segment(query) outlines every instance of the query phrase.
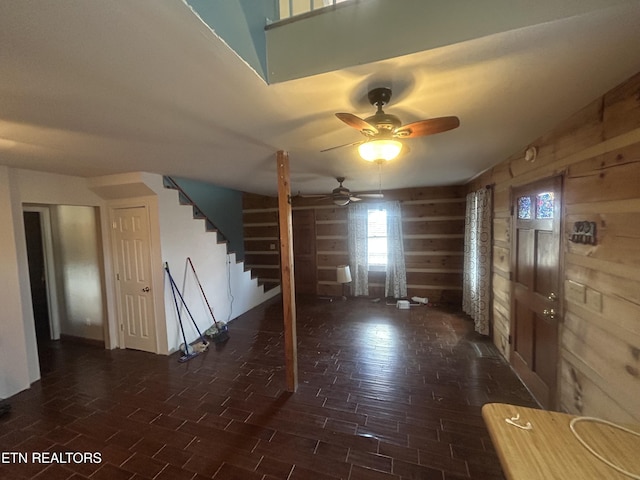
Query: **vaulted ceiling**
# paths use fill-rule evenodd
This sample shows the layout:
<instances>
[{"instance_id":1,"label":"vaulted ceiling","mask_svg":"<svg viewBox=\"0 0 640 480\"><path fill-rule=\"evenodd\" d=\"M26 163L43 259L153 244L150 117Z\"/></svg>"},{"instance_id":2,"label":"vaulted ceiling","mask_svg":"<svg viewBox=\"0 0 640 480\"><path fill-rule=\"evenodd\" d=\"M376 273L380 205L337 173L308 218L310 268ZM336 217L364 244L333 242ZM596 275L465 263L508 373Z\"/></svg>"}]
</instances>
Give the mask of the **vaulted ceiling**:
<instances>
[{"instance_id":1,"label":"vaulted ceiling","mask_svg":"<svg viewBox=\"0 0 640 480\"><path fill-rule=\"evenodd\" d=\"M464 183L512 154L525 150L528 143L640 69L640 1L617 1L607 8L601 7L509 29L441 42L431 37L431 47L381 59L361 53L361 62L308 72L268 83L183 2L168 0L141 1L127 0L32 2L4 0L0 3L0 165L89 177L131 171L147 171L195 179L250 192L272 194L277 191L275 151L289 151L293 192L322 193L336 187L332 177L345 176L352 190L377 190L381 173L382 189ZM334 112L350 112L364 118L375 111L365 100L368 89L386 85L395 92L385 111L399 116L404 123L451 114L460 117L461 128L434 136L408 140L409 153L381 168L359 159L355 148L347 147L322 153L322 149L360 140L363 136L335 118ZM387 32L367 29L371 21L355 4L349 14L355 44L384 42ZM404 25L388 26L397 41ZM331 14L345 14L347 7Z\"/></svg>"}]
</instances>

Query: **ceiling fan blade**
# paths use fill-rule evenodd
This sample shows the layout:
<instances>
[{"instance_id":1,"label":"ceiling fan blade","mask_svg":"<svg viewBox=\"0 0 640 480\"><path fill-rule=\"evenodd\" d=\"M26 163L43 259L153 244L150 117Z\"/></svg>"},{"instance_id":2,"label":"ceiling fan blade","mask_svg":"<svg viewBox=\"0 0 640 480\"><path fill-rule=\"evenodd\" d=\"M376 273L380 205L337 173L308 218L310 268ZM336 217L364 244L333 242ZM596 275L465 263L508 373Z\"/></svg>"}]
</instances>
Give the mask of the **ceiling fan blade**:
<instances>
[{"instance_id":1,"label":"ceiling fan blade","mask_svg":"<svg viewBox=\"0 0 640 480\"><path fill-rule=\"evenodd\" d=\"M394 137L407 138L411 138L436 134L451 130L457 128L460 124L459 118L455 116L447 116L414 122L403 126L397 129L394 133Z\"/></svg>"},{"instance_id":2,"label":"ceiling fan blade","mask_svg":"<svg viewBox=\"0 0 640 480\"><path fill-rule=\"evenodd\" d=\"M360 130L363 134L368 135L378 134L379 132L377 128L364 120L350 113L335 113L336 117L338 118L348 125L356 129Z\"/></svg>"},{"instance_id":3,"label":"ceiling fan blade","mask_svg":"<svg viewBox=\"0 0 640 480\"><path fill-rule=\"evenodd\" d=\"M367 140L361 140L363 141L359 141L341 145L332 147L325 149L324 149L319 152L325 152L340 148L358 145L363 143Z\"/></svg>"},{"instance_id":4,"label":"ceiling fan blade","mask_svg":"<svg viewBox=\"0 0 640 480\"><path fill-rule=\"evenodd\" d=\"M363 200L362 199L356 196L351 195L349 198L350 203L351 202L355 202Z\"/></svg>"},{"instance_id":5,"label":"ceiling fan blade","mask_svg":"<svg viewBox=\"0 0 640 480\"><path fill-rule=\"evenodd\" d=\"M360 198L384 198L384 195L381 193L357 193L352 195L359 197Z\"/></svg>"}]
</instances>

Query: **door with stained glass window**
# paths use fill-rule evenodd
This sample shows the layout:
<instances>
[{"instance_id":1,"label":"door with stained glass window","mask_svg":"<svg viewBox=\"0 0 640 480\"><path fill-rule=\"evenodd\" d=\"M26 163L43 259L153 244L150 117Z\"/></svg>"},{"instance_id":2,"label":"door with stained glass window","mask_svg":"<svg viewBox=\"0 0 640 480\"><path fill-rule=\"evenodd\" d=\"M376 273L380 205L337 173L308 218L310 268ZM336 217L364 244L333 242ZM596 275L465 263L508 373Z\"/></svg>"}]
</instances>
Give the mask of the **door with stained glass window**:
<instances>
[{"instance_id":1,"label":"door with stained glass window","mask_svg":"<svg viewBox=\"0 0 640 480\"><path fill-rule=\"evenodd\" d=\"M556 177L512 190L513 216L512 254L511 337L512 343L510 360L515 370L542 406L546 408L553 408L555 404L558 364L558 329L560 313L560 297L559 293L560 271L559 264L560 248L561 190L561 177Z\"/></svg>"}]
</instances>

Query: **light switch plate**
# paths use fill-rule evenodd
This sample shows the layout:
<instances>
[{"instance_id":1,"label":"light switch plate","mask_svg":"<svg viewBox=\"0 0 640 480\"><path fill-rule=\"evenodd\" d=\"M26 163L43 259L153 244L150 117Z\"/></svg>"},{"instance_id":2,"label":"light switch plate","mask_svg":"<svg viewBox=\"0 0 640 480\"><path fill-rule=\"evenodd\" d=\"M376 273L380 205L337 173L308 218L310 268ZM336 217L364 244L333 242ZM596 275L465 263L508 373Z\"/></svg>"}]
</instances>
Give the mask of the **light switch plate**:
<instances>
[{"instance_id":1,"label":"light switch plate","mask_svg":"<svg viewBox=\"0 0 640 480\"><path fill-rule=\"evenodd\" d=\"M602 293L587 287L586 292L586 303L589 308L597 312L602 312Z\"/></svg>"},{"instance_id":2,"label":"light switch plate","mask_svg":"<svg viewBox=\"0 0 640 480\"><path fill-rule=\"evenodd\" d=\"M566 295L568 299L580 304L584 304L586 301L586 289L585 285L579 283L571 280L566 281Z\"/></svg>"}]
</instances>

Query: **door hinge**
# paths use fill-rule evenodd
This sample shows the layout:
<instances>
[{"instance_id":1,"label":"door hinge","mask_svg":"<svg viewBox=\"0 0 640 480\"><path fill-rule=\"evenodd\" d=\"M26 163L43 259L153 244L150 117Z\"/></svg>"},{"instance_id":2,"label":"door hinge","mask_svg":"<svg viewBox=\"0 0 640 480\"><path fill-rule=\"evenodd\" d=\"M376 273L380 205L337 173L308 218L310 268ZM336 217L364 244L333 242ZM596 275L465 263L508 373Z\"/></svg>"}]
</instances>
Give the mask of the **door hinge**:
<instances>
[{"instance_id":1,"label":"door hinge","mask_svg":"<svg viewBox=\"0 0 640 480\"><path fill-rule=\"evenodd\" d=\"M120 327L120 331L123 332L124 330L124 326L121 322Z\"/></svg>"},{"instance_id":2,"label":"door hinge","mask_svg":"<svg viewBox=\"0 0 640 480\"><path fill-rule=\"evenodd\" d=\"M514 214L514 207L513 203L510 207L510 215L513 216Z\"/></svg>"},{"instance_id":3,"label":"door hinge","mask_svg":"<svg viewBox=\"0 0 640 480\"><path fill-rule=\"evenodd\" d=\"M511 345L512 343L512 335L509 335L508 338L508 344Z\"/></svg>"},{"instance_id":4,"label":"door hinge","mask_svg":"<svg viewBox=\"0 0 640 480\"><path fill-rule=\"evenodd\" d=\"M119 281L120 280L119 273L116 273L116 280Z\"/></svg>"}]
</instances>

